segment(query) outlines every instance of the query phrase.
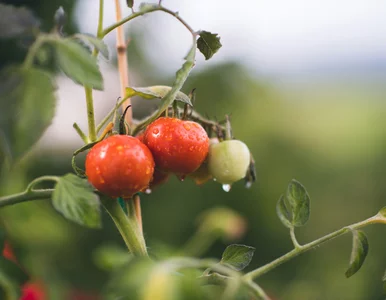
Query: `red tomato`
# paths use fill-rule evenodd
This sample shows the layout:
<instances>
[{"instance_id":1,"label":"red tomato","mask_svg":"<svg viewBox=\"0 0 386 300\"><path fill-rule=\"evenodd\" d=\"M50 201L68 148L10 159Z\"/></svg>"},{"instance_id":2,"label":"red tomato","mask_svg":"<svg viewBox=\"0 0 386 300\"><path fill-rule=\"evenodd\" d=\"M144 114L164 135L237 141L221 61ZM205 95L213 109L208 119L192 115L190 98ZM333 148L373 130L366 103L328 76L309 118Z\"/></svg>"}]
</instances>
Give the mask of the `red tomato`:
<instances>
[{"instance_id":1,"label":"red tomato","mask_svg":"<svg viewBox=\"0 0 386 300\"><path fill-rule=\"evenodd\" d=\"M161 117L148 126L145 132L144 141L153 154L156 165L161 171L175 173L179 175L183 175L191 173L198 169L207 156L209 147L209 139L207 133L200 124L190 121L185 121L178 119Z\"/></svg>"},{"instance_id":2,"label":"red tomato","mask_svg":"<svg viewBox=\"0 0 386 300\"><path fill-rule=\"evenodd\" d=\"M97 189L103 193L111 197L123 197L127 198L140 191L148 187L153 176L154 168L154 160L151 152L146 146L136 138L125 135L113 135L102 141L94 146L87 155L85 164L86 170L86 174L90 183Z\"/></svg>"}]
</instances>

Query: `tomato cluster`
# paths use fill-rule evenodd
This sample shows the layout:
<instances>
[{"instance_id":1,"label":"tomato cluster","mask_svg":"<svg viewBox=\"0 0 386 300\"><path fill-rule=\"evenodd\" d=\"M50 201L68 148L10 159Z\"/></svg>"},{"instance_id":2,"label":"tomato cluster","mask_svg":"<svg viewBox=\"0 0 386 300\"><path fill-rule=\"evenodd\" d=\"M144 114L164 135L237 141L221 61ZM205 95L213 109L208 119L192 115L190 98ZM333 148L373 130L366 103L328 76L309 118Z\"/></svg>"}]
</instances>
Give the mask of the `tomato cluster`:
<instances>
[{"instance_id":1,"label":"tomato cluster","mask_svg":"<svg viewBox=\"0 0 386 300\"><path fill-rule=\"evenodd\" d=\"M248 148L245 144L237 140L226 140L221 142L216 138L210 140L206 131L198 122L167 117L160 117L153 122L141 133L135 137L124 135L113 135L96 144L89 152L86 158L86 175L90 183L102 193L114 198L118 197L129 198L137 193L153 187L166 181L171 173L181 178L189 176L198 184L202 184L212 178L223 184L230 184L245 177L250 161L250 156Z\"/></svg>"}]
</instances>

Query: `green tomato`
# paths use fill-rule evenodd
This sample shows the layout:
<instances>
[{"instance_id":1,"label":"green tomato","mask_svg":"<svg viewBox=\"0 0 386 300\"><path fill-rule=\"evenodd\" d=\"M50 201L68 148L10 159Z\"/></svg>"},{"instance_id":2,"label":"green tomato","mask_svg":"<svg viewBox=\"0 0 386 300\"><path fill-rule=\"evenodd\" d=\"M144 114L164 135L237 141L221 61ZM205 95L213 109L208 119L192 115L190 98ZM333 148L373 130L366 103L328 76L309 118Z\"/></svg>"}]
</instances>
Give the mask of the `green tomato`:
<instances>
[{"instance_id":1,"label":"green tomato","mask_svg":"<svg viewBox=\"0 0 386 300\"><path fill-rule=\"evenodd\" d=\"M211 144L210 146L208 158L208 167L209 171L214 178L219 182L223 184L231 184L245 177L248 168L250 163L250 152L247 146L242 142L238 140L228 140L215 144Z\"/></svg>"}]
</instances>

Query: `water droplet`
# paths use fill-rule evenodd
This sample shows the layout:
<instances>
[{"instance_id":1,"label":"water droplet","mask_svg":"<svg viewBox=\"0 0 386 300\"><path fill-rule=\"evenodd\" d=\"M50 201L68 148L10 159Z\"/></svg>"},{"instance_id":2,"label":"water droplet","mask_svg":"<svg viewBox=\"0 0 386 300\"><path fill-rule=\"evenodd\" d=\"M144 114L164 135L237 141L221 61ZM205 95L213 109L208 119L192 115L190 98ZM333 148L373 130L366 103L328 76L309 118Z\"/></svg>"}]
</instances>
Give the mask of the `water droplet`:
<instances>
[{"instance_id":1,"label":"water droplet","mask_svg":"<svg viewBox=\"0 0 386 300\"><path fill-rule=\"evenodd\" d=\"M188 137L190 140L194 140L194 135L190 134L189 133Z\"/></svg>"},{"instance_id":2,"label":"water droplet","mask_svg":"<svg viewBox=\"0 0 386 300\"><path fill-rule=\"evenodd\" d=\"M152 132L156 137L158 137L160 133L158 128L154 128Z\"/></svg>"},{"instance_id":3,"label":"water droplet","mask_svg":"<svg viewBox=\"0 0 386 300\"><path fill-rule=\"evenodd\" d=\"M178 179L182 182L185 180L186 176L187 175L181 175L177 177L179 178Z\"/></svg>"},{"instance_id":4,"label":"water droplet","mask_svg":"<svg viewBox=\"0 0 386 300\"><path fill-rule=\"evenodd\" d=\"M252 184L252 183L253 182L250 181L246 182L245 187L246 188L251 188Z\"/></svg>"},{"instance_id":5,"label":"water droplet","mask_svg":"<svg viewBox=\"0 0 386 300\"><path fill-rule=\"evenodd\" d=\"M191 128L191 125L184 123L183 126L188 132Z\"/></svg>"},{"instance_id":6,"label":"water droplet","mask_svg":"<svg viewBox=\"0 0 386 300\"><path fill-rule=\"evenodd\" d=\"M231 189L231 185L229 184L224 184L223 183L222 188L225 192L229 192Z\"/></svg>"},{"instance_id":7,"label":"water droplet","mask_svg":"<svg viewBox=\"0 0 386 300\"><path fill-rule=\"evenodd\" d=\"M149 188L148 187L145 191L146 194L151 194L152 192L153 191Z\"/></svg>"}]
</instances>

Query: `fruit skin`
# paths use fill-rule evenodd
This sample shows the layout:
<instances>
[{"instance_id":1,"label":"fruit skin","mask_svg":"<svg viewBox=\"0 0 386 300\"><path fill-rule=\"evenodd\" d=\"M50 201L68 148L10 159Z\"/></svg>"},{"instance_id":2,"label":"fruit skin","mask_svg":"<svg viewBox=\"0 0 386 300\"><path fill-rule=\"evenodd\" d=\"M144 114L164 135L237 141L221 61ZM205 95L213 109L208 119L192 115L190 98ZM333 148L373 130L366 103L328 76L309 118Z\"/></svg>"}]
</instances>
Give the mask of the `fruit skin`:
<instances>
[{"instance_id":1,"label":"fruit skin","mask_svg":"<svg viewBox=\"0 0 386 300\"><path fill-rule=\"evenodd\" d=\"M247 146L242 142L238 140L228 140L215 144L211 144L208 157L208 167L209 171L215 179L219 182L223 184L231 184L245 177L248 168L250 163L250 152Z\"/></svg>"},{"instance_id":2,"label":"fruit skin","mask_svg":"<svg viewBox=\"0 0 386 300\"><path fill-rule=\"evenodd\" d=\"M209 139L207 133L200 124L192 121L186 121L175 118L171 118L161 117L149 125L145 132L144 141L153 154L156 165L161 171L174 173L178 175L183 175L191 173L198 169L205 159L208 153L209 147Z\"/></svg>"},{"instance_id":3,"label":"fruit skin","mask_svg":"<svg viewBox=\"0 0 386 300\"><path fill-rule=\"evenodd\" d=\"M114 198L119 197L129 198L135 193L147 188L153 176L154 170L154 160L152 154L145 144L139 141L137 138L125 135L113 135L97 144L91 149L87 155L85 164L86 174L90 183L102 193Z\"/></svg>"}]
</instances>

